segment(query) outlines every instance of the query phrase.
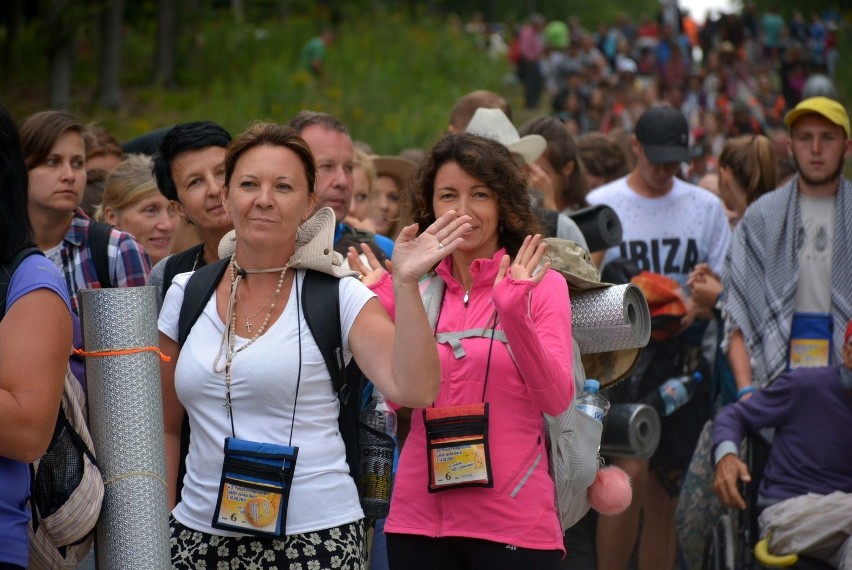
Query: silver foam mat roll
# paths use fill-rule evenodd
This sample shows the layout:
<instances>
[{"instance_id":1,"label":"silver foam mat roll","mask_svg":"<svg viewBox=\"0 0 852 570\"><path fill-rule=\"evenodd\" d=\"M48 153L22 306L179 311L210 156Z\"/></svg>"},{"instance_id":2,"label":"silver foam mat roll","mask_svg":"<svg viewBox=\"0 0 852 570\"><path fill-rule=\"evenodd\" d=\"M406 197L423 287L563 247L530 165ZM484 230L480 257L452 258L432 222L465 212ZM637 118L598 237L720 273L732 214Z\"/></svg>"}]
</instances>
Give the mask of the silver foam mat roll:
<instances>
[{"instance_id":1,"label":"silver foam mat roll","mask_svg":"<svg viewBox=\"0 0 852 570\"><path fill-rule=\"evenodd\" d=\"M653 408L645 404L617 404L612 406L606 420L601 447L601 453L607 455L645 459L650 459L659 444L661 426L659 416Z\"/></svg>"},{"instance_id":2,"label":"silver foam mat roll","mask_svg":"<svg viewBox=\"0 0 852 570\"><path fill-rule=\"evenodd\" d=\"M97 530L97 553L99 569L165 569L171 567L168 522L168 513L159 358L156 352L145 351L126 355L86 357L90 426L99 464L106 483L103 506ZM82 290L80 294L84 344L85 350L90 353L159 346L156 319L156 290L152 287L127 288Z\"/></svg>"},{"instance_id":3,"label":"silver foam mat roll","mask_svg":"<svg viewBox=\"0 0 852 570\"><path fill-rule=\"evenodd\" d=\"M573 293L571 297L572 317L572 332L583 354L597 353L644 347L649 341L651 328L648 305L640 289L631 283Z\"/></svg>"}]
</instances>

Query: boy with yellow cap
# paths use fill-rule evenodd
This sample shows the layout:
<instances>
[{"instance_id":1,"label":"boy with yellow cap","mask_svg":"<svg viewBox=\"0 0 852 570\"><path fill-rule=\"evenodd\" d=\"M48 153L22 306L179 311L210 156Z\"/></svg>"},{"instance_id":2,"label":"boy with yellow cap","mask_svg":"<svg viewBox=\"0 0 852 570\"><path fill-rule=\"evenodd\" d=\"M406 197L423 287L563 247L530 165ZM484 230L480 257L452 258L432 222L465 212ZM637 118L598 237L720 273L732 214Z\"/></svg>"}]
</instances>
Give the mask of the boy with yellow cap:
<instances>
[{"instance_id":1,"label":"boy with yellow cap","mask_svg":"<svg viewBox=\"0 0 852 570\"><path fill-rule=\"evenodd\" d=\"M788 146L798 174L785 185L767 194L750 206L737 228L728 259L725 283L727 311L725 348L734 374L740 399L765 386L786 370L808 366L828 366L839 362L846 324L852 317L852 191L852 184L842 174L845 159L852 149L849 116L841 103L825 97L812 97L802 101L784 117L791 137Z\"/></svg>"}]
</instances>

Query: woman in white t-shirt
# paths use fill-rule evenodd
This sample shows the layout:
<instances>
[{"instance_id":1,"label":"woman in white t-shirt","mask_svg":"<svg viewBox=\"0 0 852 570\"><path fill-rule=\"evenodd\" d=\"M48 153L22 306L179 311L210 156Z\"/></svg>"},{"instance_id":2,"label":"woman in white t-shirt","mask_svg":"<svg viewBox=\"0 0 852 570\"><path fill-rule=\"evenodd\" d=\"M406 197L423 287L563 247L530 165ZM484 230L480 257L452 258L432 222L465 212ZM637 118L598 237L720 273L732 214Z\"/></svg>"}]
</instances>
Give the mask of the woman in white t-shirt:
<instances>
[{"instance_id":1,"label":"woman in white t-shirt","mask_svg":"<svg viewBox=\"0 0 852 570\"><path fill-rule=\"evenodd\" d=\"M305 268L296 261L310 244L297 243L297 235L316 206L314 158L305 142L292 128L260 122L231 143L226 158L223 204L235 227L236 246L212 295L181 348L178 344L178 319L189 274L177 275L165 298L159 322L161 350L174 358L162 366L168 481L176 481L181 420L186 410L192 433L181 500L174 508L170 522L173 568L220 567L364 567L365 547L363 515L345 457L345 448L337 426L339 406L326 365L301 312ZM429 404L437 394L440 372L435 346L419 294L418 279L460 244L470 218L446 215L417 237L417 226L405 227L396 243L394 262L396 314L407 326L396 328L373 294L356 279L340 279L340 311L345 361L354 356L367 377L391 400L410 407ZM269 481L267 466L280 460L277 467L295 465L288 482L289 499ZM297 456L258 460L250 452L227 456L225 447L286 453L297 446Z\"/></svg>"}]
</instances>

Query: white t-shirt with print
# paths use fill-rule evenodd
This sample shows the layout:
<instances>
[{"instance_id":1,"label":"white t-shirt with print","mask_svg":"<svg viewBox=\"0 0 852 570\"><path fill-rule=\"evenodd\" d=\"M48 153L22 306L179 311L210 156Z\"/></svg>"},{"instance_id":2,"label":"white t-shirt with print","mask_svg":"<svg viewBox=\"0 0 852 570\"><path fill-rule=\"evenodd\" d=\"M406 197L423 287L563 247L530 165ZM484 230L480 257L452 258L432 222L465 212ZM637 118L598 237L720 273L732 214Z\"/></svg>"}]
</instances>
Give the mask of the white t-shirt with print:
<instances>
[{"instance_id":1,"label":"white t-shirt with print","mask_svg":"<svg viewBox=\"0 0 852 570\"><path fill-rule=\"evenodd\" d=\"M803 233L802 247L799 251L799 278L796 295L795 312L822 313L831 313L831 286L832 262L835 216L835 196L815 197L799 193L801 218Z\"/></svg>"},{"instance_id":2,"label":"white t-shirt with print","mask_svg":"<svg viewBox=\"0 0 852 570\"><path fill-rule=\"evenodd\" d=\"M613 208L622 223L623 235L620 245L606 250L603 265L619 257L633 261L639 268L669 276L684 285L687 277L697 263L706 263L717 273L721 272L731 238L730 228L718 197L704 189L675 178L671 191L662 197L650 198L639 195L629 187L626 176L593 190L586 198L591 205L605 204Z\"/></svg>"},{"instance_id":3,"label":"white t-shirt with print","mask_svg":"<svg viewBox=\"0 0 852 570\"><path fill-rule=\"evenodd\" d=\"M257 442L289 444L300 359L301 369L292 442L299 450L287 512L286 531L288 535L330 528L358 520L363 517L357 492L345 458L345 446L338 430L339 404L323 357L308 328L297 295L301 295L305 271L299 270L283 314L250 346L235 356L232 363L231 398L236 437ZM199 317L182 349L176 366L175 387L179 399L189 414L191 439L181 500L172 513L176 520L192 529L223 536L241 535L211 528L222 473L224 440L231 435L231 423L225 411L225 374L214 372L214 361L222 341L224 325L216 310L215 292ZM340 304L345 361L351 360L348 336L355 319L365 304L374 294L356 279L340 279ZM178 318L187 280L191 273L177 275L166 295L158 322L159 330L174 341L178 339ZM236 348L249 340L237 337Z\"/></svg>"}]
</instances>

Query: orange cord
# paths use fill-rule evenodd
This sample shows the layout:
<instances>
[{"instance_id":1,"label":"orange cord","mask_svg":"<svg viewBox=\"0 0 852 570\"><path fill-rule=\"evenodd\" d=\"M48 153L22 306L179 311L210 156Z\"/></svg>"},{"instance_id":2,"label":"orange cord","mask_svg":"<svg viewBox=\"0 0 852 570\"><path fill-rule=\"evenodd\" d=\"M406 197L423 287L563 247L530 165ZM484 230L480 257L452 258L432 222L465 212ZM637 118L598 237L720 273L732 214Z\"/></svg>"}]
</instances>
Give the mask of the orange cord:
<instances>
[{"instance_id":1,"label":"orange cord","mask_svg":"<svg viewBox=\"0 0 852 570\"><path fill-rule=\"evenodd\" d=\"M164 362L169 362L171 358L161 352L159 348L154 346L149 346L147 347L133 348L129 349L105 350L94 351L90 352L75 348L73 350L74 354L87 357L119 356L139 353L144 352L156 352Z\"/></svg>"}]
</instances>

